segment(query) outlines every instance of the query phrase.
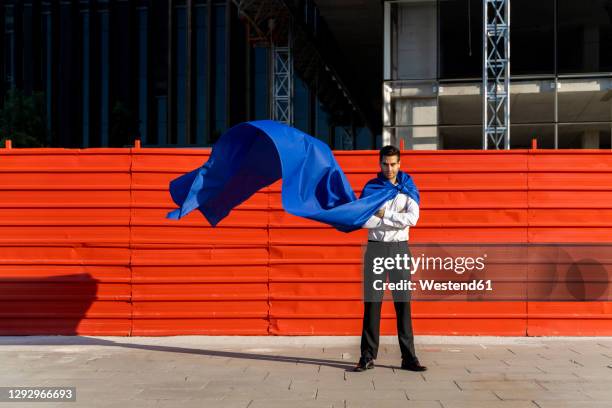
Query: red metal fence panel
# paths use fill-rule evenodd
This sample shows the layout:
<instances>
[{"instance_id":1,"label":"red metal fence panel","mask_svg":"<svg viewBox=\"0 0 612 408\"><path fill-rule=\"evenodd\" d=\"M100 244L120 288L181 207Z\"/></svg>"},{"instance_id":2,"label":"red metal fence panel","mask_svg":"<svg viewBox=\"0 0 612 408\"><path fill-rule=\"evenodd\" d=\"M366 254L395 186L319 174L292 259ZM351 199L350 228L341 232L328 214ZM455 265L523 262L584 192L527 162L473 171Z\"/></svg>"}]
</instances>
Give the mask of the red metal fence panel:
<instances>
[{"instance_id":1,"label":"red metal fence panel","mask_svg":"<svg viewBox=\"0 0 612 408\"><path fill-rule=\"evenodd\" d=\"M129 335L131 330L131 282L129 238L130 222L130 174L131 156L128 149L99 149L77 150L53 149L0 149L0 295L0 333L7 335L18 334L62 334Z\"/></svg>"},{"instance_id":2,"label":"red metal fence panel","mask_svg":"<svg viewBox=\"0 0 612 408\"><path fill-rule=\"evenodd\" d=\"M608 151L594 150L588 151L580 150L556 151L532 150L529 156L529 170L528 187L529 195L528 226L529 242L558 242L572 243L589 242L612 243L612 153ZM527 306L529 319L528 335L538 336L547 335L612 335L612 302L529 302Z\"/></svg>"},{"instance_id":3,"label":"red metal fence panel","mask_svg":"<svg viewBox=\"0 0 612 408\"><path fill-rule=\"evenodd\" d=\"M168 181L201 165L209 156L208 149L135 149L0 149L0 321L0 334L176 335L185 334L306 335L358 335L361 329L361 257L367 234L363 230L348 234L284 213L280 202L281 182L264 189L236 209L217 228L211 228L198 211L177 222L164 217L174 206L168 194ZM421 216L418 225L409 231L412 242L481 242L486 243L611 242L612 208L612 152L515 150L511 151L404 151L401 166L412 174L422 193ZM610 302L438 302L412 301L413 319L416 334L545 335L612 335L612 307ZM377 170L377 153L370 150L335 153L357 194ZM395 333L393 304L384 303L381 333Z\"/></svg>"}]
</instances>

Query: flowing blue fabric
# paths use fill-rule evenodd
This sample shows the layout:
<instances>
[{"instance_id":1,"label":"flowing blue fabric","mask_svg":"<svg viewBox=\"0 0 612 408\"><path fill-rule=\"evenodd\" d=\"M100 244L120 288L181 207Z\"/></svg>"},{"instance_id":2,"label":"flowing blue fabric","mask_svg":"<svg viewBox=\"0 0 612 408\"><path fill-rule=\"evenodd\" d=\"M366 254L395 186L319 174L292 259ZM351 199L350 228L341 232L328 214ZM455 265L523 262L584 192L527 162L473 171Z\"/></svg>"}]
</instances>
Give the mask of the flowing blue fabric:
<instances>
[{"instance_id":1,"label":"flowing blue fabric","mask_svg":"<svg viewBox=\"0 0 612 408\"><path fill-rule=\"evenodd\" d=\"M291 214L329 224L344 233L359 229L386 201L403 192L419 203L419 193L411 177L400 171L397 178L398 184L394 185L380 174L366 184L359 200L355 195L347 179L327 144L296 129L274 121L264 120L239 124L227 131L214 145L209 160L202 166L171 181L169 188L172 199L180 208L168 213L167 218L179 219L197 208L212 226L216 226L235 207L246 200L259 190L282 178L282 204L284 209Z\"/></svg>"}]
</instances>

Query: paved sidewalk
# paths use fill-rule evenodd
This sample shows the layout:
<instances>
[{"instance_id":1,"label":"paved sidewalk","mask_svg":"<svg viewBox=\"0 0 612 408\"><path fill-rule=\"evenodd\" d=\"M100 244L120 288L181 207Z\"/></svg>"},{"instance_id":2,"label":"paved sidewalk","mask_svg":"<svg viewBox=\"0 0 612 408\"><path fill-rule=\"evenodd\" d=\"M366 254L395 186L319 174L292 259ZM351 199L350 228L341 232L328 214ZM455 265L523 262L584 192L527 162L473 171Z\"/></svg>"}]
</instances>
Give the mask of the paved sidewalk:
<instances>
[{"instance_id":1,"label":"paved sidewalk","mask_svg":"<svg viewBox=\"0 0 612 408\"><path fill-rule=\"evenodd\" d=\"M358 337L216 337L196 336L147 338L34 336L30 337L0 337L0 386L74 386L77 390L77 402L0 403L0 406L21 407L205 407L251 408L352 407L486 408L507 407L517 408L612 407L612 338L532 338L420 336L416 338L418 356L430 369L422 374L399 370L399 348L395 337L383 337L376 368L363 373L349 372L359 356Z\"/></svg>"}]
</instances>

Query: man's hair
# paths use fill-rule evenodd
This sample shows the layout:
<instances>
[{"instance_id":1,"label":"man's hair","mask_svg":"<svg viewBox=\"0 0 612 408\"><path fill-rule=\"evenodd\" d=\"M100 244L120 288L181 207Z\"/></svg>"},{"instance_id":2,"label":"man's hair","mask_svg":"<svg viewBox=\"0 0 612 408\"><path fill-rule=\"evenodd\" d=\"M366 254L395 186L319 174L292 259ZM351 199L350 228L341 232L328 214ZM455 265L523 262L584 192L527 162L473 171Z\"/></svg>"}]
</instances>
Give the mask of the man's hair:
<instances>
[{"instance_id":1,"label":"man's hair","mask_svg":"<svg viewBox=\"0 0 612 408\"><path fill-rule=\"evenodd\" d=\"M390 145L388 145L381 148L379 154L379 161L382 162L384 156L397 156L398 160L399 163L400 159L400 150L394 146Z\"/></svg>"}]
</instances>

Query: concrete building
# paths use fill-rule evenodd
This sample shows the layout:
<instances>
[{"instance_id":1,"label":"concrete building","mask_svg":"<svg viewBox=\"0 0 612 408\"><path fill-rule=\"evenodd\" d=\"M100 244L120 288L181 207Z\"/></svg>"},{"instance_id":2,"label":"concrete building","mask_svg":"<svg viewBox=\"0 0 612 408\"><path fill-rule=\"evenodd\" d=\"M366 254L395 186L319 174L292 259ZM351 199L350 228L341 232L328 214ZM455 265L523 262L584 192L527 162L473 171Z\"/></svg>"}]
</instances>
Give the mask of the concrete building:
<instances>
[{"instance_id":1,"label":"concrete building","mask_svg":"<svg viewBox=\"0 0 612 408\"><path fill-rule=\"evenodd\" d=\"M510 148L529 147L533 138L537 138L539 148L610 148L612 117L612 1L598 0L575 1L569 0L506 0L510 7ZM482 94L483 51L483 3L479 0L441 0L409 1L389 1L384 3L384 140L397 144L403 138L407 147L417 149L482 148L483 99Z\"/></svg>"},{"instance_id":2,"label":"concrete building","mask_svg":"<svg viewBox=\"0 0 612 408\"><path fill-rule=\"evenodd\" d=\"M413 149L483 148L483 0L60 0L5 0L0 7L0 77L0 96L3 100L11 88L44 94L48 146L73 147L126 146L139 136L145 146L209 146L229 127L242 121L269 118L285 121L317 137L336 149L371 149L390 142ZM541 148L610 148L612 120L612 0L505 0L510 6L509 134L511 148L529 147L534 137Z\"/></svg>"}]
</instances>

